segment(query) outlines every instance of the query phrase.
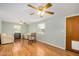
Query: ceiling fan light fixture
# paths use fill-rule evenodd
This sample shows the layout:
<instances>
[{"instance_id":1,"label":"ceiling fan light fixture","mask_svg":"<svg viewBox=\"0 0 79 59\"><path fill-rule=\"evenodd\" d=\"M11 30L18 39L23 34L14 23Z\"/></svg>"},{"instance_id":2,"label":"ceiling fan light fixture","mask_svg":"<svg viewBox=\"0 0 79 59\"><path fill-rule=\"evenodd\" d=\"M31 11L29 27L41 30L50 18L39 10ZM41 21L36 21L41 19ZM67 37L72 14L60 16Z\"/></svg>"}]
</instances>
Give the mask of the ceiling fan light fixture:
<instances>
[{"instance_id":1,"label":"ceiling fan light fixture","mask_svg":"<svg viewBox=\"0 0 79 59\"><path fill-rule=\"evenodd\" d=\"M41 13L41 11L39 11L38 10L37 15L40 15Z\"/></svg>"},{"instance_id":2,"label":"ceiling fan light fixture","mask_svg":"<svg viewBox=\"0 0 79 59\"><path fill-rule=\"evenodd\" d=\"M38 10L37 15L43 16L45 13L45 11L39 11Z\"/></svg>"},{"instance_id":3,"label":"ceiling fan light fixture","mask_svg":"<svg viewBox=\"0 0 79 59\"><path fill-rule=\"evenodd\" d=\"M42 17L45 13L45 11L42 11L41 14Z\"/></svg>"}]
</instances>

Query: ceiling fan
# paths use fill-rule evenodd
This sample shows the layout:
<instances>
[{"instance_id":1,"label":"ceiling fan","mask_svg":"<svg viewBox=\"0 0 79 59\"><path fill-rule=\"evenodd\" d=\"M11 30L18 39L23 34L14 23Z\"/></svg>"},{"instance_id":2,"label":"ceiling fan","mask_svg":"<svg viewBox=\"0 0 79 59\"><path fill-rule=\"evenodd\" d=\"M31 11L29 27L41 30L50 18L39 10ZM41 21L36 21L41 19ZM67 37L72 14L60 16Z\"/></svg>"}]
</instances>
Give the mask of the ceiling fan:
<instances>
[{"instance_id":1,"label":"ceiling fan","mask_svg":"<svg viewBox=\"0 0 79 59\"><path fill-rule=\"evenodd\" d=\"M42 18L45 13L52 15L55 13L51 11L46 10L54 5L50 4L52 3L47 3L46 5L42 6L38 6L38 7L31 4L26 5L28 6L36 10L37 10L37 14L41 16ZM34 15L36 13L32 13L29 15Z\"/></svg>"}]
</instances>

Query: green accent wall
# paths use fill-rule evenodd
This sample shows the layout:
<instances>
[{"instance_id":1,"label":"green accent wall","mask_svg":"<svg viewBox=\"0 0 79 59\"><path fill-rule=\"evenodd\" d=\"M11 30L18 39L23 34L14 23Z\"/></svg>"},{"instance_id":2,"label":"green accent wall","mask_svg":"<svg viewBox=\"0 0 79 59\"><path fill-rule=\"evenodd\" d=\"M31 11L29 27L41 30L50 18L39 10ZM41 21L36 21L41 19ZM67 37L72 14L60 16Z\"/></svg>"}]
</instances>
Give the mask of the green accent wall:
<instances>
[{"instance_id":1,"label":"green accent wall","mask_svg":"<svg viewBox=\"0 0 79 59\"><path fill-rule=\"evenodd\" d=\"M59 46L57 47L65 48L66 41L64 40L66 40L65 37L65 17L63 16L53 16L51 17L46 19L42 21L30 24L29 27L29 32L36 32L37 34L37 38L38 40L46 42L52 45ZM45 23L45 31L44 29L45 33L44 35L38 33L40 32L38 26L38 24L42 24L40 23Z\"/></svg>"},{"instance_id":2,"label":"green accent wall","mask_svg":"<svg viewBox=\"0 0 79 59\"><path fill-rule=\"evenodd\" d=\"M2 21L2 33L7 33L12 35L16 32L18 31L14 28L14 26L19 24L15 23L14 23ZM25 25L21 25L21 28L19 32L22 33L27 33L28 31L28 25L24 24Z\"/></svg>"}]
</instances>

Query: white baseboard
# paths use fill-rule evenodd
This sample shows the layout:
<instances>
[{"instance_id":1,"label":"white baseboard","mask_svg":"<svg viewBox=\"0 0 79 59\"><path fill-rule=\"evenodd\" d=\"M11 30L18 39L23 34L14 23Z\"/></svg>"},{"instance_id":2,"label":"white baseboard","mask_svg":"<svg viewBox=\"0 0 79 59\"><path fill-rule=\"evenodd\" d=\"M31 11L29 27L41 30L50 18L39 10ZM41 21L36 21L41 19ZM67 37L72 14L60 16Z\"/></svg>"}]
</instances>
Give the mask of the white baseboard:
<instances>
[{"instance_id":1,"label":"white baseboard","mask_svg":"<svg viewBox=\"0 0 79 59\"><path fill-rule=\"evenodd\" d=\"M57 45L46 42L47 41L37 40L44 43L45 43L49 45L54 46L58 48L66 50L65 49L65 48L58 46Z\"/></svg>"}]
</instances>

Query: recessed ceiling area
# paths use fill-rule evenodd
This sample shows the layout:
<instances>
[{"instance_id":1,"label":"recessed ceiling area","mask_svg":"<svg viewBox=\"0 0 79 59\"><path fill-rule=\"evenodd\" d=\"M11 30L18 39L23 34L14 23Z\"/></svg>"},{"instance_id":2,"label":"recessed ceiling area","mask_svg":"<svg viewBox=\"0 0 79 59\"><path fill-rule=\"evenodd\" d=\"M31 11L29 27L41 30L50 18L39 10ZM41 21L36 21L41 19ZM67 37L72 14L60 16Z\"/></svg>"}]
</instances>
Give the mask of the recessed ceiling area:
<instances>
[{"instance_id":1,"label":"recessed ceiling area","mask_svg":"<svg viewBox=\"0 0 79 59\"><path fill-rule=\"evenodd\" d=\"M72 14L79 14L79 4L77 3L51 3L54 5L52 7L47 10L50 10L52 11L56 14L50 15L45 14L44 17L41 18L40 16L36 14L34 15L30 15L30 13L34 12L32 11L36 12L37 11L27 6L27 3L0 3L0 20L4 21L13 22L17 22L21 20L27 23L30 23L40 21L45 19L49 17L53 17L58 15L65 16ZM33 3L32 4L37 6L42 5L46 4L45 3L41 4Z\"/></svg>"}]
</instances>

